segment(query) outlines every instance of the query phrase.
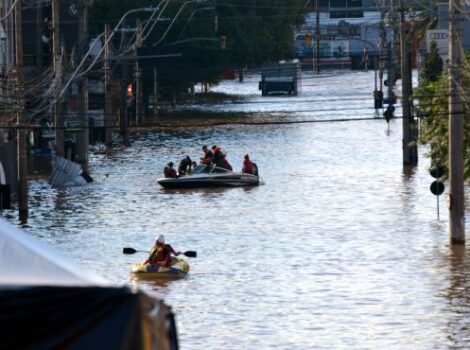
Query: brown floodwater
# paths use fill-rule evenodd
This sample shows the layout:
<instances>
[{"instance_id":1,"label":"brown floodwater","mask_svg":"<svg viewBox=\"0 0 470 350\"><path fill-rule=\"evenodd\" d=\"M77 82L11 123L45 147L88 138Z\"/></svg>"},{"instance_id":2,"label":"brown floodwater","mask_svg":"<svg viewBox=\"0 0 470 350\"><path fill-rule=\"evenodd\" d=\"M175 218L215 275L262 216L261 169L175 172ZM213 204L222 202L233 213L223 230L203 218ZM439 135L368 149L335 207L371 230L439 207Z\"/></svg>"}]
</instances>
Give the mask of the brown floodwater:
<instances>
[{"instance_id":1,"label":"brown floodwater","mask_svg":"<svg viewBox=\"0 0 470 350\"><path fill-rule=\"evenodd\" d=\"M158 131L133 133L129 148L120 148L112 156L94 155L90 161L90 172L96 181L86 186L63 190L51 189L44 179L30 182L30 213L27 229L34 236L48 243L117 284L135 284L167 302L176 311L181 349L470 349L470 259L465 249L451 249L448 244L448 221L444 198L440 200L440 221L436 212L436 197L428 190L433 179L428 173L427 147L419 147L419 167L405 172L402 166L401 119L392 120L389 126L372 107L373 72L330 72L319 77L305 76L302 94L296 97L273 96L262 98L257 88L258 76L248 77L245 83L224 82L216 91L240 94L244 99L204 105L189 105L184 107L211 112L212 125L203 118L175 119L165 118L165 126ZM156 183L165 163L189 155L197 160L202 144L222 146L235 169L240 169L243 155L247 152L258 165L264 184L255 188L165 190ZM145 259L145 255L122 255L122 246L149 249L159 233L178 250L196 250L197 259L186 258L192 268L186 279L165 283L131 281L129 271L132 264ZM215 117L214 112L225 112Z\"/></svg>"}]
</instances>

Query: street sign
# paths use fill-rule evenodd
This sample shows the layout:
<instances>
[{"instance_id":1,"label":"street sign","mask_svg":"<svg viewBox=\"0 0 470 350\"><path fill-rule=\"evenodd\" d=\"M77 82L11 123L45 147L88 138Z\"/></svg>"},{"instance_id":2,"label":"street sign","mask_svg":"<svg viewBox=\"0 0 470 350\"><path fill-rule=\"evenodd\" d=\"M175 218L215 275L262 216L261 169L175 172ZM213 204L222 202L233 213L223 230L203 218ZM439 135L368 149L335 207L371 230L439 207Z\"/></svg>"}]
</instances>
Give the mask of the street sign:
<instances>
[{"instance_id":1,"label":"street sign","mask_svg":"<svg viewBox=\"0 0 470 350\"><path fill-rule=\"evenodd\" d=\"M436 179L442 177L445 173L445 167L439 166L441 167L431 168L429 171L431 176Z\"/></svg>"},{"instance_id":2,"label":"street sign","mask_svg":"<svg viewBox=\"0 0 470 350\"><path fill-rule=\"evenodd\" d=\"M444 191L445 187L443 183L440 181L435 181L431 184L430 188L431 192L435 195L437 196L441 195Z\"/></svg>"}]
</instances>

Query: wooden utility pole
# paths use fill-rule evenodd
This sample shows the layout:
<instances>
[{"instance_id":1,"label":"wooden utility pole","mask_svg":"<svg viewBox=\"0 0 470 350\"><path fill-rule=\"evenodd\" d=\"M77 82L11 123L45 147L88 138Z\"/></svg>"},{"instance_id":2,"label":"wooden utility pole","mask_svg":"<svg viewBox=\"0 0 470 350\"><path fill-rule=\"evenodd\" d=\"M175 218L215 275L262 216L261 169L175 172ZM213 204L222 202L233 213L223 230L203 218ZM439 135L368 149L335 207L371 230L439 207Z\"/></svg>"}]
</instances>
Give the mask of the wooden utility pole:
<instances>
[{"instance_id":1,"label":"wooden utility pole","mask_svg":"<svg viewBox=\"0 0 470 350\"><path fill-rule=\"evenodd\" d=\"M395 76L393 64L393 52L394 44L397 35L396 30L395 18L396 20L396 12L394 6L393 0L390 0L390 8L388 16L390 25L391 25L393 34L391 33L392 37L390 37L386 46L387 52L387 99L386 103L388 104L387 109L384 115L388 123L394 112L394 105L396 102L395 96L393 88L395 81Z\"/></svg>"},{"instance_id":2,"label":"wooden utility pole","mask_svg":"<svg viewBox=\"0 0 470 350\"><path fill-rule=\"evenodd\" d=\"M35 56L36 54L35 64L39 72L42 72L43 64L43 42L42 38L43 24L44 23L43 18L43 11L42 7L38 7L35 9L36 13L36 51Z\"/></svg>"},{"instance_id":3,"label":"wooden utility pole","mask_svg":"<svg viewBox=\"0 0 470 350\"><path fill-rule=\"evenodd\" d=\"M140 125L142 121L143 102L142 100L143 96L142 92L142 71L139 65L138 53L137 49L141 46L141 39L140 35L142 34L142 27L141 22L138 18L137 23L137 40L135 48L135 80L136 84L135 99L136 104L135 113L136 114L135 119L136 125Z\"/></svg>"},{"instance_id":4,"label":"wooden utility pole","mask_svg":"<svg viewBox=\"0 0 470 350\"><path fill-rule=\"evenodd\" d=\"M120 135L122 136L124 145L127 146L128 144L128 137L129 133L128 128L128 101L127 97L128 75L128 64L125 60L121 65L122 70L120 82L120 88L121 86L120 93ZM125 32L122 33L123 37L122 40L125 41ZM125 27L125 23L123 23L123 27Z\"/></svg>"},{"instance_id":5,"label":"wooden utility pole","mask_svg":"<svg viewBox=\"0 0 470 350\"><path fill-rule=\"evenodd\" d=\"M15 8L15 36L16 68L16 77L17 123L17 158L18 180L19 217L21 222L25 222L28 216L28 187L27 178L28 174L27 165L27 157L26 132L24 114L24 104L23 59L23 46L22 23L22 1L17 1Z\"/></svg>"},{"instance_id":6,"label":"wooden utility pole","mask_svg":"<svg viewBox=\"0 0 470 350\"><path fill-rule=\"evenodd\" d=\"M123 142L126 147L129 143L128 140L129 135L128 126L128 104L127 93L128 77L127 70L128 72L127 62L122 65L123 72L123 76L121 80L121 95L120 118L120 133L123 138Z\"/></svg>"},{"instance_id":7,"label":"wooden utility pole","mask_svg":"<svg viewBox=\"0 0 470 350\"><path fill-rule=\"evenodd\" d=\"M81 129L77 138L77 151L78 157L77 161L82 165L84 171L88 169L88 155L89 133L88 102L88 81L86 73L85 75L81 76L78 82L78 117L80 121ZM78 46L78 57L82 58L86 51L86 47L88 43L88 6L84 3L80 5L79 23Z\"/></svg>"},{"instance_id":8,"label":"wooden utility pole","mask_svg":"<svg viewBox=\"0 0 470 350\"><path fill-rule=\"evenodd\" d=\"M449 58L449 133L449 184L450 188L449 197L449 222L450 240L452 244L465 244L465 238L464 188L463 134L464 118L463 92L460 85L462 74L462 33L460 9L463 8L462 0L450 0L449 5L449 31L450 35L448 59Z\"/></svg>"},{"instance_id":9,"label":"wooden utility pole","mask_svg":"<svg viewBox=\"0 0 470 350\"><path fill-rule=\"evenodd\" d=\"M414 118L412 114L411 101L412 90L411 81L411 74L410 49L407 24L405 20L405 11L403 3L403 0L400 0L400 44L402 91L402 104L403 116L402 120L403 130L403 165L408 166L416 166L418 162L418 158L415 127Z\"/></svg>"},{"instance_id":10,"label":"wooden utility pole","mask_svg":"<svg viewBox=\"0 0 470 350\"><path fill-rule=\"evenodd\" d=\"M153 114L155 117L158 113L157 104L158 101L157 96L158 92L157 85L157 69L155 66L153 70L154 72L154 79L153 83L154 83L153 89L154 93L153 100ZM194 95L194 84L192 84L191 87L192 91L192 95Z\"/></svg>"},{"instance_id":11,"label":"wooden utility pole","mask_svg":"<svg viewBox=\"0 0 470 350\"><path fill-rule=\"evenodd\" d=\"M60 0L52 0L52 21L53 27L52 38L53 44L52 48L53 58L53 64L55 75L55 80L56 84L54 92L54 106L53 111L55 127L56 149L56 155L64 158L64 119L60 107L61 103L59 97L60 92L62 89L62 66L60 60L60 23L59 18Z\"/></svg>"},{"instance_id":12,"label":"wooden utility pole","mask_svg":"<svg viewBox=\"0 0 470 350\"><path fill-rule=\"evenodd\" d=\"M316 74L320 74L320 25L319 5L319 0L316 0L316 37Z\"/></svg>"},{"instance_id":13,"label":"wooden utility pole","mask_svg":"<svg viewBox=\"0 0 470 350\"><path fill-rule=\"evenodd\" d=\"M380 59L379 64L379 91L383 92L383 83L384 63L383 65L384 52L386 36L385 28L384 23L384 12L382 8L380 11L380 39L379 50L380 48L379 55Z\"/></svg>"},{"instance_id":14,"label":"wooden utility pole","mask_svg":"<svg viewBox=\"0 0 470 350\"><path fill-rule=\"evenodd\" d=\"M112 103L111 73L110 64L110 44L105 45L104 52L104 83L105 101L104 110L105 132L105 141L106 147L111 148L112 146L112 133L114 125L114 119ZM105 31L104 42L107 43L109 39L110 33L110 29L109 24L105 24Z\"/></svg>"}]
</instances>

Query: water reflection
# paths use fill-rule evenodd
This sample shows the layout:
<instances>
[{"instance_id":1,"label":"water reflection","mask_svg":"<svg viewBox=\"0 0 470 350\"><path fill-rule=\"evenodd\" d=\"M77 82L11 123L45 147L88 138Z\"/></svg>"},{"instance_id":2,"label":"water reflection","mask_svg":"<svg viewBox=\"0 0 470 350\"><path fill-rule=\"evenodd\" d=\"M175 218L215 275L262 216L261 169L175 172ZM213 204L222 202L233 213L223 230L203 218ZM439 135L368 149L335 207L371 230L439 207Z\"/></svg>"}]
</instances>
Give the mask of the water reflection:
<instances>
[{"instance_id":1,"label":"water reflection","mask_svg":"<svg viewBox=\"0 0 470 350\"><path fill-rule=\"evenodd\" d=\"M227 83L226 89L244 90L251 104L231 104L227 109L262 112L246 118L250 121L337 120L337 106L353 105L349 118L360 116L367 120L349 122L191 127L197 119L179 120L171 127L130 135L131 147L122 149L110 156L96 155L90 160L90 172L97 180L88 186L62 192L48 188L42 180L31 181L32 208L29 220L31 234L45 240L116 284L132 283L167 301L176 313L182 349L403 349L470 348L464 321L468 318L468 259L465 255L445 254L447 218L437 222L435 215L435 197L429 190L430 178L422 148L419 166L413 171L403 171L401 123L392 119L388 125L367 108L360 109L366 102L372 104L373 73L352 73L307 86L298 106L293 99L279 98L264 99L256 95L258 83L254 80L245 84ZM166 163L186 155L197 160L202 144L216 144L229 151L229 162L239 170L244 153L249 153L258 164L266 185L252 188L165 190L156 183ZM131 281L129 271L133 263L142 261L143 256L123 256L121 247L149 248L157 234L164 234L176 250L198 250L199 257L190 261L191 269L186 279L165 283ZM212 123L226 123L228 116L210 117ZM276 108L287 113L273 115L262 111Z\"/></svg>"},{"instance_id":2,"label":"water reflection","mask_svg":"<svg viewBox=\"0 0 470 350\"><path fill-rule=\"evenodd\" d=\"M449 287L445 291L444 295L448 300L448 305L447 309L450 313L447 327L448 339L450 343L448 348L453 350L467 348L470 340L470 327L469 323L470 315L470 261L467 249L462 245L451 245L449 255L446 259L448 270Z\"/></svg>"}]
</instances>

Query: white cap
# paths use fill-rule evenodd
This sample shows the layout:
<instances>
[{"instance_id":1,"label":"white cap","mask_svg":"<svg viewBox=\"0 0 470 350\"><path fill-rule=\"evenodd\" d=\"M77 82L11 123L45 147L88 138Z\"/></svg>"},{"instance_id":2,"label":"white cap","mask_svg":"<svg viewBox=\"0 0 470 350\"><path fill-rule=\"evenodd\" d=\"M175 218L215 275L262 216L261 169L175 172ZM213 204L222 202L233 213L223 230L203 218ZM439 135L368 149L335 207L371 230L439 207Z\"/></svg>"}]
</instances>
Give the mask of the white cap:
<instances>
[{"instance_id":1,"label":"white cap","mask_svg":"<svg viewBox=\"0 0 470 350\"><path fill-rule=\"evenodd\" d=\"M163 244L165 243L164 236L162 235L160 235L156 238L156 242Z\"/></svg>"}]
</instances>

